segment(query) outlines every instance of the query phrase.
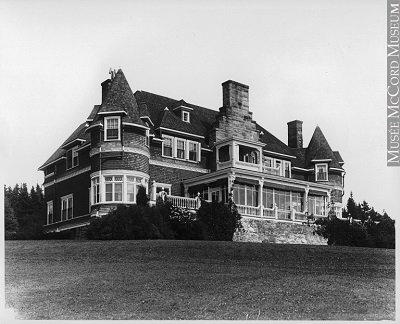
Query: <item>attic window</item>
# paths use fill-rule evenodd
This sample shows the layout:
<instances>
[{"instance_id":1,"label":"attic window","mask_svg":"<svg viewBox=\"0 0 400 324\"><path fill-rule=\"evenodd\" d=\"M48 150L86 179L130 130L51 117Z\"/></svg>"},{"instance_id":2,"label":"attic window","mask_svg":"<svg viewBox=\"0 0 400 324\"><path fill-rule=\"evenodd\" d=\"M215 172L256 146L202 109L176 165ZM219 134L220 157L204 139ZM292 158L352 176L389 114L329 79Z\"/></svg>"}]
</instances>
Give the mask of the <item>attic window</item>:
<instances>
[{"instance_id":1,"label":"attic window","mask_svg":"<svg viewBox=\"0 0 400 324\"><path fill-rule=\"evenodd\" d=\"M78 166L79 162L79 158L77 150L79 146L75 146L67 151L66 156L66 168L67 170L72 168Z\"/></svg>"},{"instance_id":2,"label":"attic window","mask_svg":"<svg viewBox=\"0 0 400 324\"><path fill-rule=\"evenodd\" d=\"M187 111L182 110L181 115L182 121L189 123L190 123L190 113Z\"/></svg>"}]
</instances>

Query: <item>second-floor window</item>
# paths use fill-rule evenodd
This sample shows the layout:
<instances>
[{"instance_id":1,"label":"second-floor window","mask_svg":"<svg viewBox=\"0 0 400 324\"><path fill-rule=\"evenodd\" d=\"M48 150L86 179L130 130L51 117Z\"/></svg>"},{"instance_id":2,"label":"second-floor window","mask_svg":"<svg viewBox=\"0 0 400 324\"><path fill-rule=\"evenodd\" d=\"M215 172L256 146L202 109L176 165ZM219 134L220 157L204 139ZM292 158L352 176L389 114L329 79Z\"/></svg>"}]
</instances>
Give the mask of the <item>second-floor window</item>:
<instances>
[{"instance_id":1,"label":"second-floor window","mask_svg":"<svg viewBox=\"0 0 400 324\"><path fill-rule=\"evenodd\" d=\"M185 160L192 161L200 161L200 154L201 150L200 143L195 141L187 140L182 138L178 138L166 135L163 136L162 154L164 157L168 157Z\"/></svg>"},{"instance_id":2,"label":"second-floor window","mask_svg":"<svg viewBox=\"0 0 400 324\"><path fill-rule=\"evenodd\" d=\"M328 179L328 168L327 164L316 164L315 169L316 167L316 181L327 181Z\"/></svg>"},{"instance_id":3,"label":"second-floor window","mask_svg":"<svg viewBox=\"0 0 400 324\"><path fill-rule=\"evenodd\" d=\"M120 138L120 117L105 117L105 140L119 140Z\"/></svg>"},{"instance_id":4,"label":"second-floor window","mask_svg":"<svg viewBox=\"0 0 400 324\"><path fill-rule=\"evenodd\" d=\"M79 158L77 150L78 146L75 147L70 149L69 149L66 154L66 168L69 169L75 167L79 165Z\"/></svg>"}]
</instances>

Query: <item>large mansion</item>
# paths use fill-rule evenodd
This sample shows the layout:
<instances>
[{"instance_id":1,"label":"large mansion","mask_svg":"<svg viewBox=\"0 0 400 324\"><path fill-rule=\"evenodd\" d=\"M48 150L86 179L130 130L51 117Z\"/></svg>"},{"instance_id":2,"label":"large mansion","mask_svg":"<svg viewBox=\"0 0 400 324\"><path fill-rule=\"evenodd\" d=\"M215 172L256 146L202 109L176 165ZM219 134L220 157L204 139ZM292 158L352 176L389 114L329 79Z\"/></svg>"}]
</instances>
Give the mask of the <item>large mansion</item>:
<instances>
[{"instance_id":1,"label":"large mansion","mask_svg":"<svg viewBox=\"0 0 400 324\"><path fill-rule=\"evenodd\" d=\"M61 231L87 225L91 217L103 215L120 204L134 204L139 185L145 187L152 202L162 189L173 204L195 210L199 207L200 197L209 201L227 201L230 193L243 217L273 220L277 222L303 222L309 214L318 217L326 217L329 210L333 210L341 217L344 176L343 161L338 151L332 150L318 125L307 147L303 147L302 121L296 120L288 122L288 140L286 145L253 120L249 107L249 86L230 80L222 83L223 97L222 107L217 111L144 91L132 91L122 71L111 72L111 78L101 83L102 93L102 102L88 110L88 117L45 162L39 169L44 172L45 199L47 206L46 232Z\"/></svg>"}]
</instances>

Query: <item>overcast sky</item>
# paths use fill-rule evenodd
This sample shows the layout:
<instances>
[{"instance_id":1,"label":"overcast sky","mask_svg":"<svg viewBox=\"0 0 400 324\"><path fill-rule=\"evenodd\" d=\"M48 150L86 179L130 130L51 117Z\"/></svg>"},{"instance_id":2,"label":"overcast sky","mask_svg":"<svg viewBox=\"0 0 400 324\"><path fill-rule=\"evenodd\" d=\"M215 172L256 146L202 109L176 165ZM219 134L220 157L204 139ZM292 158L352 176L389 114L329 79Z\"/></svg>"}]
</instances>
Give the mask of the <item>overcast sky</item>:
<instances>
[{"instance_id":1,"label":"overcast sky","mask_svg":"<svg viewBox=\"0 0 400 324\"><path fill-rule=\"evenodd\" d=\"M30 186L43 183L43 174L37 170L89 114L93 106L101 101L101 82L108 78L109 68L122 68L133 91L144 90L217 110L222 106L222 82L231 79L250 86L250 107L254 119L282 141L287 143L287 122L296 119L303 120L304 146L308 145L315 127L319 125L332 148L340 152L345 162L345 203L351 190L357 203L366 200L380 213L384 208L393 219L398 211L400 168L386 167L386 1L349 0L345 1L317 0L207 1L101 1L0 0L0 121L1 181L9 187L25 182Z\"/></svg>"}]
</instances>

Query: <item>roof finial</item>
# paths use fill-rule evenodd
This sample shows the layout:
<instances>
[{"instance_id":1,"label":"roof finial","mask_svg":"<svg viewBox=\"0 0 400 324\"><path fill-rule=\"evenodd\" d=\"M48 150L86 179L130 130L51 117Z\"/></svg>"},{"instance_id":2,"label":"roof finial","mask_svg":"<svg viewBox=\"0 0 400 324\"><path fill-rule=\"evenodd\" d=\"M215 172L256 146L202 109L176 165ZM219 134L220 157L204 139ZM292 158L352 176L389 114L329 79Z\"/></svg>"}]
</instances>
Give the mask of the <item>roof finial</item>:
<instances>
[{"instance_id":1,"label":"roof finial","mask_svg":"<svg viewBox=\"0 0 400 324\"><path fill-rule=\"evenodd\" d=\"M111 67L110 66L109 73L111 76L111 81L115 78L116 72L115 68L113 71Z\"/></svg>"}]
</instances>

